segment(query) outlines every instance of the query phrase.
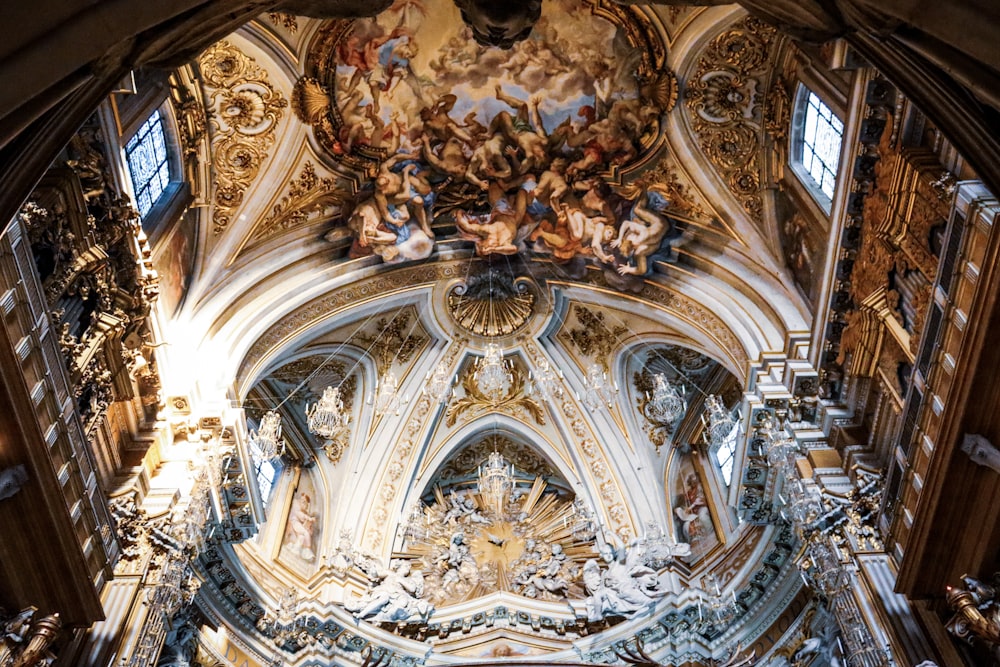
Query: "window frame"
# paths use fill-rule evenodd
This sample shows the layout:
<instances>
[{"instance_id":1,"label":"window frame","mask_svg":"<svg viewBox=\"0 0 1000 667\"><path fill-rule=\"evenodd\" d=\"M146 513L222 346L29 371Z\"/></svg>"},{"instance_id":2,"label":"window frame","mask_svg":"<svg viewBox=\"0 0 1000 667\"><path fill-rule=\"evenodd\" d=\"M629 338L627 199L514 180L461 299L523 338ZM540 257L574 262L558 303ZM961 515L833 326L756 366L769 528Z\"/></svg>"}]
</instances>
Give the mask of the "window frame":
<instances>
[{"instance_id":1,"label":"window frame","mask_svg":"<svg viewBox=\"0 0 1000 667\"><path fill-rule=\"evenodd\" d=\"M176 169L171 164L171 147L168 138L168 128L160 107L156 107L148 115L139 127L123 144L124 160L132 187L133 199L143 222L155 213L157 206L168 194L171 183L179 179L174 178ZM132 157L151 144L156 165L149 177L141 183L138 180ZM155 197L151 197L147 208L144 212L140 203L141 194L158 185L159 191Z\"/></svg>"},{"instance_id":2,"label":"window frame","mask_svg":"<svg viewBox=\"0 0 1000 667\"><path fill-rule=\"evenodd\" d=\"M739 439L743 430L741 421L737 419L735 424L723 443L711 447L710 451L711 459L723 485L728 489L732 488L733 484L733 476L736 471L736 455L739 444ZM725 470L725 463L720 459L719 452L728 445L729 454L728 459L729 468L728 479Z\"/></svg>"},{"instance_id":3,"label":"window frame","mask_svg":"<svg viewBox=\"0 0 1000 667\"><path fill-rule=\"evenodd\" d=\"M839 180L839 173L844 156L846 123L836 106L815 88L801 81L797 85L793 106L789 136L789 151L788 164L802 188L807 191L826 216L831 214L833 201L841 184ZM830 174L832 185L830 194L823 190L822 182L817 181L803 159L806 146L805 134L811 98L815 99L839 125L840 142L836 165L827 164L810 145L809 149L815 159L820 160L823 169ZM821 117L817 122L824 122Z\"/></svg>"}]
</instances>

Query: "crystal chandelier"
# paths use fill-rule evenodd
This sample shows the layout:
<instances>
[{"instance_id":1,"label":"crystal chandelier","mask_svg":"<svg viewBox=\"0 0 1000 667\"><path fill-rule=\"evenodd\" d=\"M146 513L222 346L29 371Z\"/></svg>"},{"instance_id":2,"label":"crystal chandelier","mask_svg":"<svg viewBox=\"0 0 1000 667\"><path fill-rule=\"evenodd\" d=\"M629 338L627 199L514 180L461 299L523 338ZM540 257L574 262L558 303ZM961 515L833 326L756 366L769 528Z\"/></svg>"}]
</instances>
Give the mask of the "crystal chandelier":
<instances>
[{"instance_id":1,"label":"crystal chandelier","mask_svg":"<svg viewBox=\"0 0 1000 667\"><path fill-rule=\"evenodd\" d=\"M451 395L453 386L455 381L454 376L449 373L449 369L445 361L441 361L433 371L427 375L423 392L434 402L443 403L447 402Z\"/></svg>"},{"instance_id":2,"label":"crystal chandelier","mask_svg":"<svg viewBox=\"0 0 1000 667\"><path fill-rule=\"evenodd\" d=\"M719 395L712 394L706 398L704 415L710 444L715 445L721 444L729 437L736 425L736 421L731 413L726 408Z\"/></svg>"},{"instance_id":3,"label":"crystal chandelier","mask_svg":"<svg viewBox=\"0 0 1000 667\"><path fill-rule=\"evenodd\" d=\"M720 583L715 573L708 573L703 577L702 585L707 597L702 603L707 613L708 621L715 626L727 626L733 619L739 610L734 591L730 591L731 599L724 597ZM705 620L700 609L698 614Z\"/></svg>"},{"instance_id":4,"label":"crystal chandelier","mask_svg":"<svg viewBox=\"0 0 1000 667\"><path fill-rule=\"evenodd\" d=\"M423 503L418 500L412 507L405 522L403 531L404 539L412 543L421 541L425 539L429 532L429 516L425 513Z\"/></svg>"},{"instance_id":5,"label":"crystal chandelier","mask_svg":"<svg viewBox=\"0 0 1000 667\"><path fill-rule=\"evenodd\" d=\"M316 403L306 408L307 425L310 432L321 437L331 440L335 439L344 434L350 421L350 415L344 412L344 404L340 394L340 387L326 387L320 400Z\"/></svg>"},{"instance_id":6,"label":"crystal chandelier","mask_svg":"<svg viewBox=\"0 0 1000 667\"><path fill-rule=\"evenodd\" d=\"M553 370L546 359L541 358L536 365L536 369L529 376L530 382L529 389L532 393L536 393L545 400L556 400L562 398L563 394L563 377L562 372Z\"/></svg>"},{"instance_id":7,"label":"crystal chandelier","mask_svg":"<svg viewBox=\"0 0 1000 667\"><path fill-rule=\"evenodd\" d=\"M785 503L780 513L788 520L801 530L816 521L823 512L822 497L816 485L808 485L796 474L790 469L787 474L781 500Z\"/></svg>"},{"instance_id":8,"label":"crystal chandelier","mask_svg":"<svg viewBox=\"0 0 1000 667\"><path fill-rule=\"evenodd\" d=\"M284 452L285 444L281 437L281 417L276 411L268 411L260 421L258 430L250 432L250 439L259 452L261 457L266 460L272 460L278 457Z\"/></svg>"},{"instance_id":9,"label":"crystal chandelier","mask_svg":"<svg viewBox=\"0 0 1000 667\"><path fill-rule=\"evenodd\" d=\"M617 385L609 381L607 374L598 364L591 364L588 368L584 382L585 390L582 401L587 408L592 411L598 410L605 406L610 407L612 406L619 391Z\"/></svg>"},{"instance_id":10,"label":"crystal chandelier","mask_svg":"<svg viewBox=\"0 0 1000 667\"><path fill-rule=\"evenodd\" d=\"M479 392L491 402L498 403L506 397L513 380L510 362L504 359L501 349L496 343L488 343L483 357L477 359L473 379Z\"/></svg>"},{"instance_id":11,"label":"crystal chandelier","mask_svg":"<svg viewBox=\"0 0 1000 667\"><path fill-rule=\"evenodd\" d=\"M664 424L674 423L687 409L687 403L684 397L685 392L683 385L676 387L661 373L653 375L653 390L651 394L647 392L644 410L646 415L651 421Z\"/></svg>"},{"instance_id":12,"label":"crystal chandelier","mask_svg":"<svg viewBox=\"0 0 1000 667\"><path fill-rule=\"evenodd\" d=\"M376 383L374 394L369 397L368 403L374 406L376 414L380 416L390 413L398 415L402 405L408 402L408 397L400 397L398 390L399 384L396 375L391 371L387 371Z\"/></svg>"},{"instance_id":13,"label":"crystal chandelier","mask_svg":"<svg viewBox=\"0 0 1000 667\"><path fill-rule=\"evenodd\" d=\"M146 600L151 609L167 618L172 617L180 608L184 600L185 587L190 574L186 560L181 552L171 551L161 569L156 583L146 591Z\"/></svg>"},{"instance_id":14,"label":"crystal chandelier","mask_svg":"<svg viewBox=\"0 0 1000 667\"><path fill-rule=\"evenodd\" d=\"M478 490L481 495L492 500L495 507L502 508L504 502L512 493L515 483L513 465L508 463L499 452L495 451L490 454L486 464L478 467Z\"/></svg>"}]
</instances>

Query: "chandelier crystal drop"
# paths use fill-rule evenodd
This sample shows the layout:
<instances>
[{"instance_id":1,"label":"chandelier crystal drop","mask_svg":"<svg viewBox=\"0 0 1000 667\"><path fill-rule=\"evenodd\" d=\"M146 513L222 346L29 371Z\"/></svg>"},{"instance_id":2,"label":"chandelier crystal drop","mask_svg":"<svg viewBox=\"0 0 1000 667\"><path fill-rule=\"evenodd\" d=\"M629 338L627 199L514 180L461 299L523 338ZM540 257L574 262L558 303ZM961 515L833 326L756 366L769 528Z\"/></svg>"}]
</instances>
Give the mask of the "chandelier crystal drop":
<instances>
[{"instance_id":1,"label":"chandelier crystal drop","mask_svg":"<svg viewBox=\"0 0 1000 667\"><path fill-rule=\"evenodd\" d=\"M496 507L502 507L513 491L515 483L513 464L508 464L499 452L495 451L490 454L486 464L478 467L478 492L483 496L490 499Z\"/></svg>"},{"instance_id":2,"label":"chandelier crystal drop","mask_svg":"<svg viewBox=\"0 0 1000 667\"><path fill-rule=\"evenodd\" d=\"M736 425L736 421L731 413L727 410L719 395L712 394L708 396L705 402L705 416L709 437L709 441L713 446L723 443L732 432Z\"/></svg>"},{"instance_id":3,"label":"chandelier crystal drop","mask_svg":"<svg viewBox=\"0 0 1000 667\"><path fill-rule=\"evenodd\" d=\"M687 403L684 397L685 392L683 386L675 387L662 373L658 373L653 376L653 392L646 394L646 415L655 422L664 423L671 423L678 419L687 410Z\"/></svg>"},{"instance_id":4,"label":"chandelier crystal drop","mask_svg":"<svg viewBox=\"0 0 1000 667\"><path fill-rule=\"evenodd\" d=\"M284 452L285 444L281 436L281 417L276 411L269 411L261 418L258 430L250 432L250 438L264 460L272 460L278 457Z\"/></svg>"},{"instance_id":5,"label":"chandelier crystal drop","mask_svg":"<svg viewBox=\"0 0 1000 667\"><path fill-rule=\"evenodd\" d=\"M399 394L399 380L392 371L388 371L377 381L374 396L370 396L368 402L373 405L377 415L382 416L390 413L399 415L402 405L408 401L407 397L401 397Z\"/></svg>"},{"instance_id":6,"label":"chandelier crystal drop","mask_svg":"<svg viewBox=\"0 0 1000 667\"><path fill-rule=\"evenodd\" d=\"M184 589L190 573L186 560L180 552L172 551L163 564L157 582L146 591L146 600L152 610L160 613L168 618L173 616L180 608L184 599Z\"/></svg>"},{"instance_id":7,"label":"chandelier crystal drop","mask_svg":"<svg viewBox=\"0 0 1000 667\"><path fill-rule=\"evenodd\" d=\"M546 359L542 358L536 363L536 368L530 375L530 382L529 389L532 393L536 393L545 400L557 400L563 397L563 376L561 371L553 370L549 363Z\"/></svg>"},{"instance_id":8,"label":"chandelier crystal drop","mask_svg":"<svg viewBox=\"0 0 1000 667\"><path fill-rule=\"evenodd\" d=\"M316 403L306 408L307 425L310 432L321 437L332 440L340 436L347 428L350 421L350 416L344 412L344 404L340 394L340 387L326 387L320 400Z\"/></svg>"},{"instance_id":9,"label":"chandelier crystal drop","mask_svg":"<svg viewBox=\"0 0 1000 667\"><path fill-rule=\"evenodd\" d=\"M432 373L428 373L424 388L424 392L432 401L442 403L447 402L451 395L455 379L453 375L449 373L449 369L445 361L441 361Z\"/></svg>"},{"instance_id":10,"label":"chandelier crystal drop","mask_svg":"<svg viewBox=\"0 0 1000 667\"><path fill-rule=\"evenodd\" d=\"M429 533L428 529L429 517L425 512L424 506L422 502L418 500L412 507L404 524L404 538L410 542L418 542L424 540Z\"/></svg>"},{"instance_id":11,"label":"chandelier crystal drop","mask_svg":"<svg viewBox=\"0 0 1000 667\"><path fill-rule=\"evenodd\" d=\"M476 368L473 379L479 392L493 403L498 403L506 397L513 380L510 362L504 359L501 348L496 343L488 343L483 356L476 361Z\"/></svg>"},{"instance_id":12,"label":"chandelier crystal drop","mask_svg":"<svg viewBox=\"0 0 1000 667\"><path fill-rule=\"evenodd\" d=\"M609 381L607 374L598 364L591 364L587 370L585 381L585 390L582 400L585 406L593 412L606 406L611 408L619 391L617 385Z\"/></svg>"}]
</instances>

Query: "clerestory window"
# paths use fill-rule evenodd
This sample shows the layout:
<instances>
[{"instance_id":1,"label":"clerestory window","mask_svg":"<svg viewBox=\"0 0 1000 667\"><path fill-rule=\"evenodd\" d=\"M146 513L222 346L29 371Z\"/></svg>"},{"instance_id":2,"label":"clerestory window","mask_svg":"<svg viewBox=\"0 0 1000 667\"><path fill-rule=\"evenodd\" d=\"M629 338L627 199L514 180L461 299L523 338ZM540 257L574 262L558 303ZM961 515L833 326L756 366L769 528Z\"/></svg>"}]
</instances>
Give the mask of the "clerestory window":
<instances>
[{"instance_id":1,"label":"clerestory window","mask_svg":"<svg viewBox=\"0 0 1000 667\"><path fill-rule=\"evenodd\" d=\"M126 158L137 206L141 217L145 218L163 194L170 181L170 170L166 140L160 112L157 108L125 145Z\"/></svg>"},{"instance_id":2,"label":"clerestory window","mask_svg":"<svg viewBox=\"0 0 1000 667\"><path fill-rule=\"evenodd\" d=\"M817 94L804 86L800 86L793 123L792 142L792 165L800 179L826 211L830 211L835 190L843 137L844 125L842 120L823 102Z\"/></svg>"}]
</instances>

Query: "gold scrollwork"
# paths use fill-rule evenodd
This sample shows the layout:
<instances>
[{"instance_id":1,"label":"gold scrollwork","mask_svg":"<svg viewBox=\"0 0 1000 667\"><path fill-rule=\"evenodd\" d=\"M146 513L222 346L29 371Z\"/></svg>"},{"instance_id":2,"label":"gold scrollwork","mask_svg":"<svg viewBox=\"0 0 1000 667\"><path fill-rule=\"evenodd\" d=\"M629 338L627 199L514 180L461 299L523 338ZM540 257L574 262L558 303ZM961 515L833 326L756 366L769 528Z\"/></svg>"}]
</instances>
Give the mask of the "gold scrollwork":
<instances>
[{"instance_id":1,"label":"gold scrollwork","mask_svg":"<svg viewBox=\"0 0 1000 667\"><path fill-rule=\"evenodd\" d=\"M199 62L210 105L210 129L215 177L213 203L213 230L216 235L227 228L234 213L243 202L245 193L257 176L275 138L276 127L288 102L270 82L266 71L256 65L255 61L228 41L222 41L210 47L200 58Z\"/></svg>"},{"instance_id":2,"label":"gold scrollwork","mask_svg":"<svg viewBox=\"0 0 1000 667\"><path fill-rule=\"evenodd\" d=\"M763 203L760 193L760 136L763 131L771 131L776 118L764 118L762 84L766 80L776 35L774 29L749 16L731 30L725 31L709 43L699 61L696 71L690 78L685 95L693 129L706 156L722 175L730 190L753 220L761 222L763 214Z\"/></svg>"},{"instance_id":3,"label":"gold scrollwork","mask_svg":"<svg viewBox=\"0 0 1000 667\"><path fill-rule=\"evenodd\" d=\"M462 414L469 411L474 415L487 410L512 413L524 411L528 412L540 426L545 424L544 410L536 400L527 394L525 373L515 364L510 369L510 382L504 395L497 400L485 395L480 389L475 379L474 369L470 366L463 378L461 385L465 395L450 405L446 413L446 426L453 426Z\"/></svg>"},{"instance_id":4,"label":"gold scrollwork","mask_svg":"<svg viewBox=\"0 0 1000 667\"><path fill-rule=\"evenodd\" d=\"M286 230L302 224L312 215L317 214L322 215L329 210L341 206L345 199L345 187L332 177L319 177L312 162L306 162L298 178L290 181L286 193L273 208L270 214L257 224L250 236L250 242L262 241Z\"/></svg>"}]
</instances>

